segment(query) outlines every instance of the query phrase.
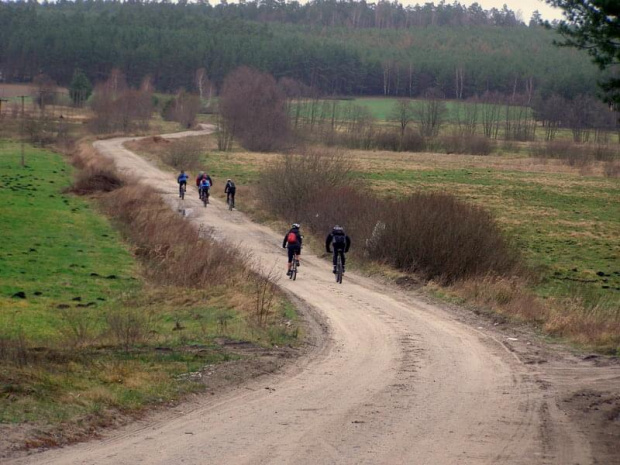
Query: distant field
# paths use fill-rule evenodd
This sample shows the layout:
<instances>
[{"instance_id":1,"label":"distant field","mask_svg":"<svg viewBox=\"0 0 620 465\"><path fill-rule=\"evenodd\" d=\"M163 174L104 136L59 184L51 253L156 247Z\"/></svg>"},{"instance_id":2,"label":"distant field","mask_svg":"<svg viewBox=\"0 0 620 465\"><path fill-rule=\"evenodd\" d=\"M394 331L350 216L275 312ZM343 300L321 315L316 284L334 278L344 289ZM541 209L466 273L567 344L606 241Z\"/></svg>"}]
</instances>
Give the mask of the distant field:
<instances>
[{"instance_id":1,"label":"distant field","mask_svg":"<svg viewBox=\"0 0 620 465\"><path fill-rule=\"evenodd\" d=\"M338 107L342 109L349 105L358 105L368 109L373 117L379 121L389 121L395 104L400 100L396 98L370 97L364 97L362 98L354 98L350 99L336 100ZM449 122L457 122L460 110L462 113L462 105L469 104L465 102L459 102L451 100L445 102L448 111L447 118ZM505 120L505 106L499 104L499 112L501 121ZM414 107L422 104L423 100L417 99L413 101ZM307 112L308 110L310 103L306 103L303 105ZM325 100L326 103L330 104L334 100ZM527 109L528 113L532 110Z\"/></svg>"}]
</instances>

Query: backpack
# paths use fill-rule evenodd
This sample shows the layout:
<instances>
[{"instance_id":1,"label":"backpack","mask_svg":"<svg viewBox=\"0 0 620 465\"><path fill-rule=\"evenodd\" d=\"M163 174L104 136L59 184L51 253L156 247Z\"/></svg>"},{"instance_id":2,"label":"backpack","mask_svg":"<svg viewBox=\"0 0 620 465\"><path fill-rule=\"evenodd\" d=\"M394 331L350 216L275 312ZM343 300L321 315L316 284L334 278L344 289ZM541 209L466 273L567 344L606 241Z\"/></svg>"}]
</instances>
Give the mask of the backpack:
<instances>
[{"instance_id":1,"label":"backpack","mask_svg":"<svg viewBox=\"0 0 620 465\"><path fill-rule=\"evenodd\" d=\"M233 181L229 181L229 189L234 189L232 190L236 189L235 184Z\"/></svg>"},{"instance_id":2,"label":"backpack","mask_svg":"<svg viewBox=\"0 0 620 465\"><path fill-rule=\"evenodd\" d=\"M297 234L294 232L292 231L288 233L287 238L287 243L290 244L297 244L298 240L297 238Z\"/></svg>"},{"instance_id":3,"label":"backpack","mask_svg":"<svg viewBox=\"0 0 620 465\"><path fill-rule=\"evenodd\" d=\"M333 235L333 244L338 246L345 245L346 243L346 236L343 234L337 234Z\"/></svg>"}]
</instances>

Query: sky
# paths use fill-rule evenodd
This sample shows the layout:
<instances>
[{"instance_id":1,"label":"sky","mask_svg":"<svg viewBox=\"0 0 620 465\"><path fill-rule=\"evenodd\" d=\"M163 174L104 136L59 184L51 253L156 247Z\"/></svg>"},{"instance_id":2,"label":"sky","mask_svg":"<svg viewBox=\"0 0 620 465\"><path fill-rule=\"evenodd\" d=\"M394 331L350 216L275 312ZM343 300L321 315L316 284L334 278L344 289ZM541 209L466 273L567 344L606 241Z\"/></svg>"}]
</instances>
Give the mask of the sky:
<instances>
[{"instance_id":1,"label":"sky","mask_svg":"<svg viewBox=\"0 0 620 465\"><path fill-rule=\"evenodd\" d=\"M562 17L560 9L549 6L542 0L461 0L460 3L468 6L476 1L485 9L490 9L494 7L500 10L505 3L508 7L508 8L516 12L521 10L522 14L522 20L527 24L533 12L537 10L540 12L543 18L550 21L556 19L561 19ZM409 3L413 4L420 3L424 3L423 1L413 0L404 0L403 3ZM447 0L446 3L451 3Z\"/></svg>"}]
</instances>

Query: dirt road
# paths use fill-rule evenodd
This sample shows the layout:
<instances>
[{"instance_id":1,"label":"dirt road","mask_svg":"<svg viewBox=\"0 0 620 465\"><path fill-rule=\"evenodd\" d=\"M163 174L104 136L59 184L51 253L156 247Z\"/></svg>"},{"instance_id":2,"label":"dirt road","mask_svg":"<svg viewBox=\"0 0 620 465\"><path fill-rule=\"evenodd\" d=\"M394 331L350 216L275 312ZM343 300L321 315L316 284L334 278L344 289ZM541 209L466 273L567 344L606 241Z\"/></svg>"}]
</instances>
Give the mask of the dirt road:
<instances>
[{"instance_id":1,"label":"dirt road","mask_svg":"<svg viewBox=\"0 0 620 465\"><path fill-rule=\"evenodd\" d=\"M620 384L618 365L567 357L543 356L528 343L511 340L485 323L471 324L471 316L447 310L398 289L347 272L344 284L336 285L328 263L315 257L304 255L297 282L283 279L280 285L310 305L313 315L328 328L308 355L274 375L181 408L158 421L142 421L99 440L16 460L20 464L355 464L590 464L603 457L612 464L613 455L603 455L585 431L591 427L560 409L563 399L587 386L599 389ZM266 270L276 264L284 273L285 259L281 234L251 222L239 211L230 212L215 198L206 210L199 204L196 193L190 188L186 201L192 209L191 221L213 228L215 235L250 249ZM177 188L172 174L162 172L121 146L127 139L112 139L94 144L101 153L114 159L120 169L135 174L159 187L172 206L176 206ZM215 189L224 189L222 180L215 180Z\"/></svg>"}]
</instances>

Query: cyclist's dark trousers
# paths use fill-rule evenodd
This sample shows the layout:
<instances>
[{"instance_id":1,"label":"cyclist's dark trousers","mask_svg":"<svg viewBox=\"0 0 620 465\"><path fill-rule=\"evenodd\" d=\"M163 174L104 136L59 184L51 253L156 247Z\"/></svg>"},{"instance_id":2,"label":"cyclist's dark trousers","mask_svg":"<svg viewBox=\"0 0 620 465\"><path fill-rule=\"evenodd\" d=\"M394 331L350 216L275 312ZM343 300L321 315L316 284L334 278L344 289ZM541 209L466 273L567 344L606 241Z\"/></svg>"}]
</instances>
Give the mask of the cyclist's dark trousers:
<instances>
[{"instance_id":1,"label":"cyclist's dark trousers","mask_svg":"<svg viewBox=\"0 0 620 465\"><path fill-rule=\"evenodd\" d=\"M345 264L345 258L344 247L340 247L338 248L334 246L333 251L333 265L336 266L337 264L337 255L340 254L341 258L342 265L344 268Z\"/></svg>"},{"instance_id":2,"label":"cyclist's dark trousers","mask_svg":"<svg viewBox=\"0 0 620 465\"><path fill-rule=\"evenodd\" d=\"M231 199L232 201L232 205L234 208L235 202L235 191L230 191L228 192L227 193L227 204Z\"/></svg>"},{"instance_id":3,"label":"cyclist's dark trousers","mask_svg":"<svg viewBox=\"0 0 620 465\"><path fill-rule=\"evenodd\" d=\"M289 246L291 245L288 246L288 263L292 263L293 257L295 255L300 255L301 249L298 245Z\"/></svg>"}]
</instances>

